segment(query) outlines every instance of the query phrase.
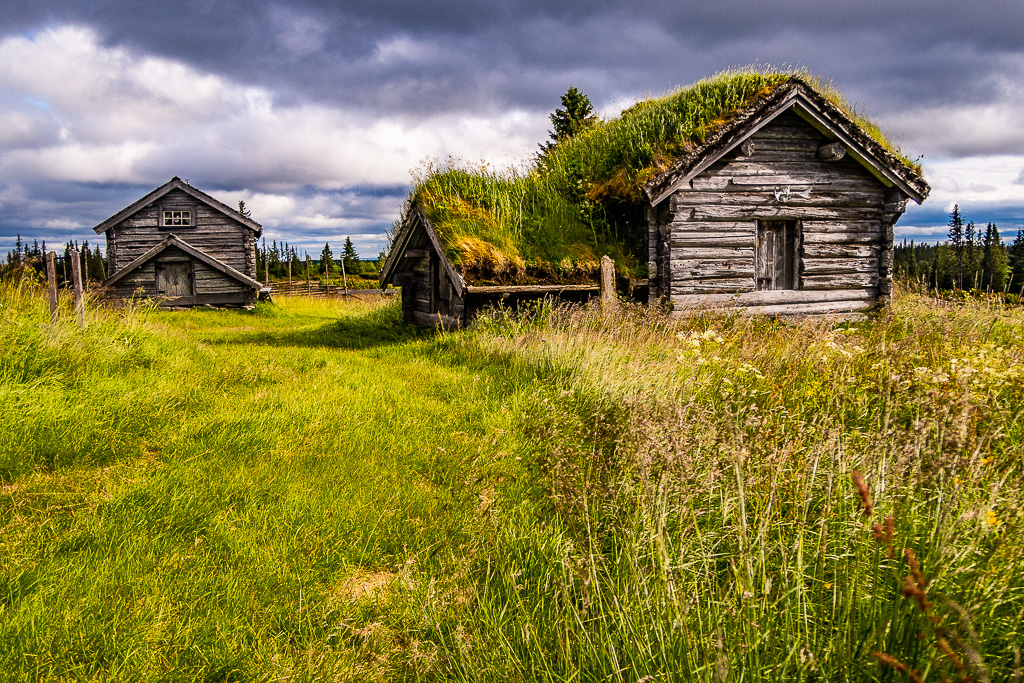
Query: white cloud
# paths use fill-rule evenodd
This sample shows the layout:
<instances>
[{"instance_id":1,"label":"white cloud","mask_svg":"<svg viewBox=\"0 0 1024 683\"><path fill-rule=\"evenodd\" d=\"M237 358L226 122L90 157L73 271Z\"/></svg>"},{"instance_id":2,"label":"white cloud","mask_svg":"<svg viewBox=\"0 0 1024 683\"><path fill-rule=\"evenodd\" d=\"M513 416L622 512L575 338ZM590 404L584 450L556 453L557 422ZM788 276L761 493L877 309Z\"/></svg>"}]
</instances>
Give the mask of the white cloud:
<instances>
[{"instance_id":1,"label":"white cloud","mask_svg":"<svg viewBox=\"0 0 1024 683\"><path fill-rule=\"evenodd\" d=\"M173 175L200 177L228 184L281 190L309 184L332 188L370 184L402 184L423 158L448 154L510 161L531 150L545 123L543 115L512 111L498 117L451 115L419 118L379 117L317 104L277 105L272 92L231 82L170 60L137 55L123 48L102 46L93 31L72 26L43 31L33 40L18 36L0 40L0 100L29 98L46 104L0 125L0 138L8 143L0 155L0 180L24 177L79 181L157 183ZM44 144L29 144L41 137L39 130L48 131Z\"/></svg>"},{"instance_id":2,"label":"white cloud","mask_svg":"<svg viewBox=\"0 0 1024 683\"><path fill-rule=\"evenodd\" d=\"M924 164L924 176L933 188L927 202L932 205L941 205L946 212L951 211L954 204L967 205L983 205L987 207L1008 206L1024 206L1024 186L1018 182L1019 170L1024 163L1024 154L994 155L934 160Z\"/></svg>"}]
</instances>

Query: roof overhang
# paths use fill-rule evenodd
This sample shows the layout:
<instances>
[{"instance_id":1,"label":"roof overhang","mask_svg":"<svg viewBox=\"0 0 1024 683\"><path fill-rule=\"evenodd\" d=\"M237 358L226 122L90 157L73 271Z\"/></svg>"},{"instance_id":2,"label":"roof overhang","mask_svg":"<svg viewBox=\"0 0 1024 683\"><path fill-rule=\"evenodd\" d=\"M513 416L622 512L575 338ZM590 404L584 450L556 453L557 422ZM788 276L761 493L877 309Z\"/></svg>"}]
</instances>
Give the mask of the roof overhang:
<instances>
[{"instance_id":1,"label":"roof overhang","mask_svg":"<svg viewBox=\"0 0 1024 683\"><path fill-rule=\"evenodd\" d=\"M843 143L847 152L887 187L896 187L920 205L931 190L924 179L901 160L874 140L836 106L795 77L774 91L763 101L750 107L717 131L698 147L675 163L668 171L654 178L643 187L652 205L657 205L741 144L780 115L791 110L828 138Z\"/></svg>"},{"instance_id":2,"label":"roof overhang","mask_svg":"<svg viewBox=\"0 0 1024 683\"><path fill-rule=\"evenodd\" d=\"M171 247L175 247L216 270L234 279L251 288L259 290L263 285L257 281L182 240L173 234L168 234L160 243L137 258L129 264L115 273L103 283L104 287L112 285Z\"/></svg>"},{"instance_id":3,"label":"roof overhang","mask_svg":"<svg viewBox=\"0 0 1024 683\"><path fill-rule=\"evenodd\" d=\"M97 234L105 232L127 218L152 204L173 190L180 190L213 209L221 213L251 230L259 237L263 233L261 224L242 214L175 176L169 181L146 195L93 228Z\"/></svg>"}]
</instances>

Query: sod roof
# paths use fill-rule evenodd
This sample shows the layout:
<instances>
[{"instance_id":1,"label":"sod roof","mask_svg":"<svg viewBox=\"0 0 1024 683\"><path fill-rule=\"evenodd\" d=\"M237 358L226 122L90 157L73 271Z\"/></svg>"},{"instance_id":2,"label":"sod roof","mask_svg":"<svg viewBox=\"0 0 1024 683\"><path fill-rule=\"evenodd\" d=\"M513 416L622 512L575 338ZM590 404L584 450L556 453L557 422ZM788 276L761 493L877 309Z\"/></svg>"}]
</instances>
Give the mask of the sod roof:
<instances>
[{"instance_id":1,"label":"sod roof","mask_svg":"<svg viewBox=\"0 0 1024 683\"><path fill-rule=\"evenodd\" d=\"M612 119L598 122L573 138L561 141L522 171L498 171L484 163L476 165L450 159L428 166L416 180L402 224L411 230L413 213L427 219L452 265L469 284L514 284L587 282L596 277L601 255L610 254L622 272L642 277L646 259L639 254L640 240L633 227L643 222L645 209L712 154L730 149L744 137L744 131L767 109L797 95L822 112L829 125L864 152L890 181L919 202L929 191L917 167L867 119L856 113L835 89L803 72L748 69L721 73L663 96L642 100Z\"/></svg>"}]
</instances>

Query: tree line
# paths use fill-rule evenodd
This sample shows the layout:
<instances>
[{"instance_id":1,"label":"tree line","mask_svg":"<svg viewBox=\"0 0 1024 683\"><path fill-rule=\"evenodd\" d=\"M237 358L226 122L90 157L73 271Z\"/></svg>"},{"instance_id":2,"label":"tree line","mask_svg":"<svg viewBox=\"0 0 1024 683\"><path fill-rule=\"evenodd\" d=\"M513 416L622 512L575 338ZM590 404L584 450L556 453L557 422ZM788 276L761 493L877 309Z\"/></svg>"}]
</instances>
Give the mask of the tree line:
<instances>
[{"instance_id":1,"label":"tree line","mask_svg":"<svg viewBox=\"0 0 1024 683\"><path fill-rule=\"evenodd\" d=\"M387 254L382 250L376 259L362 259L357 252L350 237L346 237L342 249L340 258L336 258L330 245L327 241L317 259L310 259L308 252L300 259L297 248L285 242L279 243L273 239L269 247L264 237L261 247L257 249L256 261L257 277L261 282L266 280L269 273L269 280L286 280L290 274L293 279L306 278L308 262L309 277L314 279L321 275L327 274L332 277L340 277L343 271L348 276L360 277L375 280Z\"/></svg>"},{"instance_id":2,"label":"tree line","mask_svg":"<svg viewBox=\"0 0 1024 683\"><path fill-rule=\"evenodd\" d=\"M946 242L938 244L917 244L905 240L894 248L894 276L902 280L922 283L935 290L975 290L1024 294L1024 227L1018 229L1016 237L1009 245L1003 244L997 225L990 221L983 229L971 221L966 221L957 204L950 215Z\"/></svg>"},{"instance_id":3,"label":"tree line","mask_svg":"<svg viewBox=\"0 0 1024 683\"><path fill-rule=\"evenodd\" d=\"M76 241L68 241L59 249L48 249L45 241L34 240L30 246L19 234L16 238L15 248L8 252L3 261L1 270L17 270L28 269L34 271L41 278L46 278L45 263L48 251L55 251L55 272L57 287L72 286L72 267L73 251L78 251L83 282L102 283L107 277L107 269L106 258L98 246L91 246L87 240L80 244Z\"/></svg>"},{"instance_id":4,"label":"tree line","mask_svg":"<svg viewBox=\"0 0 1024 683\"><path fill-rule=\"evenodd\" d=\"M382 250L377 260L361 260L350 238L346 236L340 259L336 259L329 243L325 244L318 259L310 259L307 252L301 260L297 248L287 243L274 240L268 245L265 238L256 250L256 279L262 282L267 280L268 272L271 280L287 280L290 265L292 278L306 278L307 259L309 264L309 276L314 279L326 273L333 277L340 277L344 267L345 275L375 280L386 255ZM45 265L47 251L55 251L55 268L58 287L69 286L72 280L71 262L73 249L79 251L83 281L100 284L108 277L106 256L98 245L92 245L88 242L67 241L61 248L54 250L48 248L45 241L34 240L30 245L20 234L16 238L15 248L8 252L0 263L0 270L32 270L42 278L46 278Z\"/></svg>"}]
</instances>

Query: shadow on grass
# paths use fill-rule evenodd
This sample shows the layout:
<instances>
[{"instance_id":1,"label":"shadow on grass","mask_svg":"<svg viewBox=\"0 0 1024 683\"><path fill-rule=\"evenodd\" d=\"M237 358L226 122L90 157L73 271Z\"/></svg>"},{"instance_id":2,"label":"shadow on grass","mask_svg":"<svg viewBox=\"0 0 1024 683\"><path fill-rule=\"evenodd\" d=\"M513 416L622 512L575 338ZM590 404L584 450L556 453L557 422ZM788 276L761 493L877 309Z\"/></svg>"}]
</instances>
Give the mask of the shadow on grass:
<instances>
[{"instance_id":1,"label":"shadow on grass","mask_svg":"<svg viewBox=\"0 0 1024 683\"><path fill-rule=\"evenodd\" d=\"M278 347L332 348L354 350L363 350L402 344L421 339L430 339L438 333L436 329L418 327L400 321L400 311L392 308L382 308L365 314L347 315L323 325L289 330L274 329L253 331L241 331L204 335L203 342L216 345L261 345Z\"/></svg>"}]
</instances>

